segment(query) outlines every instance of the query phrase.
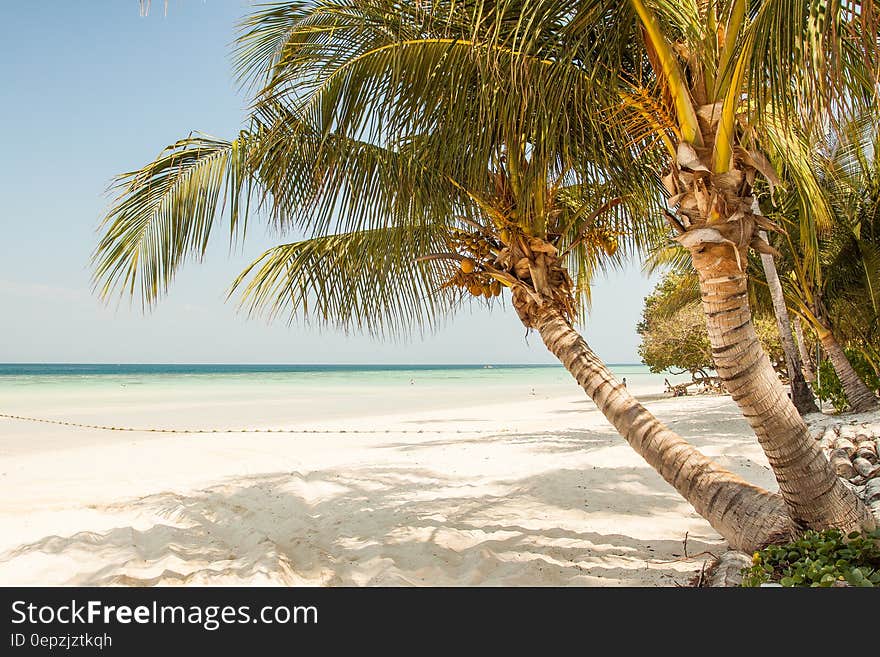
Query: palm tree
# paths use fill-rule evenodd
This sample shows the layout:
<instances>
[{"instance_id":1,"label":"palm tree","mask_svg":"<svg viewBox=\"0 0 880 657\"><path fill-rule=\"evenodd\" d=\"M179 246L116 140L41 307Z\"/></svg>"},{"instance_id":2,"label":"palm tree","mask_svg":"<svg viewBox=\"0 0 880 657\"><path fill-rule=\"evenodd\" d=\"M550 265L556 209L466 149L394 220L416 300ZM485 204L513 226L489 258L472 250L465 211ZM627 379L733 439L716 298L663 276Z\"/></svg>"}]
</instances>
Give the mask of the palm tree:
<instances>
[{"instance_id":1,"label":"palm tree","mask_svg":"<svg viewBox=\"0 0 880 657\"><path fill-rule=\"evenodd\" d=\"M811 151L817 154L812 164L831 211L830 222L822 227L803 219L807 211L793 194L781 199L770 213L787 230L778 242L788 274L785 283L788 305L814 329L842 385L851 409L858 412L878 408L878 399L857 374L844 351L838 325L843 319L850 325L864 325L860 339L863 349L870 352L872 343L867 327L877 324L880 295L876 290L880 277L880 267L874 227L879 202L877 167L872 153L877 143L876 111L845 123L830 135L819 135Z\"/></svg>"},{"instance_id":2,"label":"palm tree","mask_svg":"<svg viewBox=\"0 0 880 657\"><path fill-rule=\"evenodd\" d=\"M853 298L855 292L866 289L858 284L858 276L864 272L860 266L860 251L855 240L846 248L851 236L846 228L836 225L826 237L815 237L816 255L812 257L805 255L797 225L781 219L790 234L778 242L783 260L787 261L788 276L784 281L785 299L797 318L803 318L813 329L840 381L850 407L855 412L872 410L878 406L877 398L857 374L845 352L840 338L839 319L848 312L850 322L856 317L864 314L863 299Z\"/></svg>"},{"instance_id":3,"label":"palm tree","mask_svg":"<svg viewBox=\"0 0 880 657\"><path fill-rule=\"evenodd\" d=\"M242 72L264 76L249 129L231 142L195 135L170 146L153 163L117 179L118 195L107 216L95 260L95 278L104 296L116 290L139 294L147 305L157 300L187 256L201 257L223 208L227 208L233 236L243 232L254 201L281 235L294 229L308 238L272 248L234 281L250 311L294 315L381 335L427 326L468 299L494 304L506 287L523 324L535 330L625 439L733 545L747 550L791 534L794 528L782 499L748 483L714 463L658 421L625 390L572 326L587 305L590 274L619 253L630 252L653 226L640 218L657 198L638 176L609 178L609 184L587 184L577 153L597 150L616 135L570 126L571 144L547 139L547 149L532 138L539 119L546 134L563 134L553 115L519 114L513 94L492 106L480 103L502 62L517 69L507 81L516 87L528 73L532 85L559 83L556 68L507 46L480 47L488 35L518 29L498 16L465 41L473 18L450 7L446 14L351 0L343 3L289 4L259 11L250 19L238 44ZM580 73L567 81L584 112L595 102L591 80ZM471 101L449 105L437 102L438 85ZM407 66L414 66L421 75L407 75Z\"/></svg>"},{"instance_id":4,"label":"palm tree","mask_svg":"<svg viewBox=\"0 0 880 657\"><path fill-rule=\"evenodd\" d=\"M813 384L816 380L816 374L811 354L808 349L804 335L803 328L800 316L794 315L792 323L794 334L800 357L800 361L803 368L803 376L808 384Z\"/></svg>"},{"instance_id":5,"label":"palm tree","mask_svg":"<svg viewBox=\"0 0 880 657\"><path fill-rule=\"evenodd\" d=\"M821 179L828 190L835 219L832 229L822 242L820 268L825 272L821 297L830 305L838 327L845 322L854 342L876 371L880 371L880 349L877 328L880 323L880 159L876 156L880 143L880 131L877 127L878 114L875 106L873 111L844 124L838 134L826 141L821 160ZM858 386L850 383L845 389L849 401L854 410L866 410L877 407L878 401L857 377ZM844 374L850 379L849 372L837 370L838 376L844 383ZM844 365L852 367L847 358Z\"/></svg>"},{"instance_id":6,"label":"palm tree","mask_svg":"<svg viewBox=\"0 0 880 657\"><path fill-rule=\"evenodd\" d=\"M628 85L631 95L640 94L668 114L660 122L645 101L637 104L643 121L634 121L638 134L662 135L667 157L662 179L675 213L668 216L681 244L688 249L697 272L716 369L753 428L773 468L791 516L797 523L809 526L826 523L848 525L867 523L866 513L832 471L780 383L755 333L748 301L746 262L749 249L776 254L759 235L760 229L775 231L779 228L756 211L752 188L759 174L773 186L781 182L768 160L782 162L812 220L822 223L829 215L811 171L807 149L805 117L831 106L846 107L872 103L875 92L877 60L877 25L872 3L788 3L736 1L676 2L629 0L639 19L656 84L649 88L639 79Z\"/></svg>"},{"instance_id":7,"label":"palm tree","mask_svg":"<svg viewBox=\"0 0 880 657\"><path fill-rule=\"evenodd\" d=\"M774 256L768 253L761 253L760 256L764 277L768 285L786 364L786 369L790 385L791 399L797 410L802 415L818 411L814 398L805 378L804 369L800 354L795 345L791 324L784 293L779 277ZM768 238L766 232L761 231L758 236L766 242Z\"/></svg>"}]
</instances>

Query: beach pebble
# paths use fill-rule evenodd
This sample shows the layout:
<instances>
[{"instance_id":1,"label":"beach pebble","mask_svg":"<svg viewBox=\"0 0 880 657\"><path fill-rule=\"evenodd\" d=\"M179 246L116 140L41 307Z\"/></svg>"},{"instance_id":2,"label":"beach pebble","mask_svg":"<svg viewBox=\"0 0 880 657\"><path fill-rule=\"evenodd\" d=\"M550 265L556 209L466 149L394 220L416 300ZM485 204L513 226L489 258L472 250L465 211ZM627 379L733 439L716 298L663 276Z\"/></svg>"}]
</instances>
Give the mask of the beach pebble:
<instances>
[{"instance_id":1,"label":"beach pebble","mask_svg":"<svg viewBox=\"0 0 880 657\"><path fill-rule=\"evenodd\" d=\"M737 551L728 551L721 555L717 562L712 567L707 580L707 585L711 587L737 587L741 585L742 579L742 570L751 566L751 558L747 554Z\"/></svg>"},{"instance_id":2,"label":"beach pebble","mask_svg":"<svg viewBox=\"0 0 880 657\"><path fill-rule=\"evenodd\" d=\"M856 458L861 458L867 460L873 464L877 462L877 453L873 441L867 441L861 443L857 446L853 456Z\"/></svg>"},{"instance_id":3,"label":"beach pebble","mask_svg":"<svg viewBox=\"0 0 880 657\"><path fill-rule=\"evenodd\" d=\"M824 432L822 436L822 441L829 445L833 445L835 440L837 440L838 436L833 427L828 427Z\"/></svg>"},{"instance_id":4,"label":"beach pebble","mask_svg":"<svg viewBox=\"0 0 880 657\"><path fill-rule=\"evenodd\" d=\"M861 499L865 500L865 485L857 485L850 481L846 479L841 479L845 486L851 490Z\"/></svg>"}]
</instances>

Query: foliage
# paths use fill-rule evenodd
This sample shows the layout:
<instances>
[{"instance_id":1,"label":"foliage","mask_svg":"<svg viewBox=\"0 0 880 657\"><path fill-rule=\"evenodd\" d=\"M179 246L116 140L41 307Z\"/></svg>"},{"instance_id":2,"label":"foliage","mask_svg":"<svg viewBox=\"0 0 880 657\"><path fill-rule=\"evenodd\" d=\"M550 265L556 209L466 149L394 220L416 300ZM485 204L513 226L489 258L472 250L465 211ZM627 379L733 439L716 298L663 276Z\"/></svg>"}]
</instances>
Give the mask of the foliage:
<instances>
[{"instance_id":1,"label":"foliage","mask_svg":"<svg viewBox=\"0 0 880 657\"><path fill-rule=\"evenodd\" d=\"M847 408L848 404L844 389L830 360L822 360L819 369L819 376L813 387L818 398L823 401L830 401L836 410L840 412ZM880 392L880 378L864 354L857 349L844 349L848 359L856 372L869 389Z\"/></svg>"},{"instance_id":2,"label":"foliage","mask_svg":"<svg viewBox=\"0 0 880 657\"><path fill-rule=\"evenodd\" d=\"M816 193L824 197L830 210L829 221L820 227L803 216L810 211L799 203L793 187L772 196L766 186L760 188L762 210L785 230L773 236L772 243L779 252L777 263L788 307L818 331L831 330L838 342L880 364L880 159L874 156L880 144L880 132L877 127L880 116L875 108L814 137L812 149L816 154L811 164L818 182ZM759 272L753 272L753 277L762 278Z\"/></svg>"},{"instance_id":3,"label":"foliage","mask_svg":"<svg viewBox=\"0 0 880 657\"><path fill-rule=\"evenodd\" d=\"M642 339L639 349L639 355L652 372L659 373L672 369L683 370L695 374L712 368L711 348L701 309L697 303L690 303L670 311L668 302L681 291L682 276L671 273L658 283L653 293L646 298L641 321L637 324L637 331Z\"/></svg>"},{"instance_id":4,"label":"foliage","mask_svg":"<svg viewBox=\"0 0 880 657\"><path fill-rule=\"evenodd\" d=\"M666 274L645 301L641 320L636 327L641 339L639 354L645 364L656 374L669 370L681 370L696 374L706 375L707 371L714 369L711 346L706 328L705 317L699 303L699 293L694 275L672 272ZM780 373L785 371L784 356L774 316L762 314L755 316L753 321L756 332L775 369Z\"/></svg>"},{"instance_id":5,"label":"foliage","mask_svg":"<svg viewBox=\"0 0 880 657\"><path fill-rule=\"evenodd\" d=\"M863 587L880 586L880 530L862 534L854 532L845 537L838 529L828 529L821 532L810 530L794 541L783 545L772 545L753 554L753 566L743 570L742 587L756 587L766 582L777 582L786 587L830 587L839 582L845 582L852 586Z\"/></svg>"},{"instance_id":6,"label":"foliage","mask_svg":"<svg viewBox=\"0 0 880 657\"><path fill-rule=\"evenodd\" d=\"M236 71L251 96L247 130L239 139L208 145L213 154L181 141L139 172L122 177L95 258L95 283L103 296L119 291L154 303L186 259L203 257L209 234L226 209L235 233L243 231L249 210L263 209L281 235L290 229L310 241L351 234L346 246L362 262L393 271L380 295L361 296L367 276L349 285L343 273L330 267L293 271L294 285L261 286L260 281L238 279L250 310L296 314L340 326L390 333L431 325L437 317L458 307L461 295L436 294L448 280L449 269L419 259L425 240L410 241L401 226L467 228L462 218L493 216L559 248L581 309L589 303L589 280L594 270L614 264L655 233L663 215L662 169L675 157L675 143L702 141L696 113L703 102L721 108L714 160L721 175L742 148L779 154L805 190L813 180L804 167L797 117L874 103L878 15L872 1L828 9L824 0L782 3L735 0L701 3L660 0L525 0L507 3L403 3L392 0L313 0L260 5L242 22L236 45ZM312 264L326 244L283 245L247 270L253 277ZM282 297L295 293L320 298L329 289L337 297L324 303L294 303ZM382 240L371 238L387 228L394 245L391 254L367 251ZM363 297L370 322L351 321ZM820 202L810 216L828 214ZM618 255L601 256L619 245ZM415 307L431 303L430 313Z\"/></svg>"}]
</instances>

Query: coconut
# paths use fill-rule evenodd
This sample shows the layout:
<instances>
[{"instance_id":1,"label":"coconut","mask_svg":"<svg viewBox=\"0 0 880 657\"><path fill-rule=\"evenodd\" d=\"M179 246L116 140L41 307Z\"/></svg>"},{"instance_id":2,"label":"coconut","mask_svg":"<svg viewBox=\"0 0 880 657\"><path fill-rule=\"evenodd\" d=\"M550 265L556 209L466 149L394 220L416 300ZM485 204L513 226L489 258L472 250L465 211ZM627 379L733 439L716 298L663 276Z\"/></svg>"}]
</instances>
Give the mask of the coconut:
<instances>
[{"instance_id":1,"label":"coconut","mask_svg":"<svg viewBox=\"0 0 880 657\"><path fill-rule=\"evenodd\" d=\"M846 450L840 449L834 449L831 453L829 459L838 476L848 479L850 479L857 474L849 457L850 455Z\"/></svg>"},{"instance_id":2,"label":"coconut","mask_svg":"<svg viewBox=\"0 0 880 657\"><path fill-rule=\"evenodd\" d=\"M851 456L855 450L855 446L852 441L845 437L841 436L842 437L836 439L833 444L835 449L844 450L847 454L847 456Z\"/></svg>"},{"instance_id":3,"label":"coconut","mask_svg":"<svg viewBox=\"0 0 880 657\"><path fill-rule=\"evenodd\" d=\"M852 460L852 465L859 474L867 478L872 477L875 473L875 467L869 460L859 457L857 457Z\"/></svg>"}]
</instances>

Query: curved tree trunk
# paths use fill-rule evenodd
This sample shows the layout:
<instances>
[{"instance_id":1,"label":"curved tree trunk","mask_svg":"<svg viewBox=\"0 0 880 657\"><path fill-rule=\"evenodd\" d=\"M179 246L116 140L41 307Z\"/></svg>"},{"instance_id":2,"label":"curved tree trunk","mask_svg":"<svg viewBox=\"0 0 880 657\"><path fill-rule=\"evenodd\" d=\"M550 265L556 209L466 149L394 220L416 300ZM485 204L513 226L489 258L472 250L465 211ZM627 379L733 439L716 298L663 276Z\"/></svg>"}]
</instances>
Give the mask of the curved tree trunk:
<instances>
[{"instance_id":1,"label":"curved tree trunk","mask_svg":"<svg viewBox=\"0 0 880 657\"><path fill-rule=\"evenodd\" d=\"M874 394L865 384L853 368L843 349L837 341L832 331L827 329L819 332L819 339L840 381L851 409L855 412L871 411L879 407L878 399Z\"/></svg>"},{"instance_id":2,"label":"curved tree trunk","mask_svg":"<svg viewBox=\"0 0 880 657\"><path fill-rule=\"evenodd\" d=\"M750 551L791 536L794 528L787 514L781 497L754 486L719 466L657 420L650 412L634 399L594 353L561 312L546 307L529 322L540 334L546 346L563 364L609 421L636 451L670 484L735 548Z\"/></svg>"},{"instance_id":3,"label":"curved tree trunk","mask_svg":"<svg viewBox=\"0 0 880 657\"><path fill-rule=\"evenodd\" d=\"M771 297L789 379L791 396L792 401L800 414L815 413L819 411L812 393L803 375L803 367L793 339L790 320L773 255L761 252L760 256ZM761 239L767 240L766 232L760 231Z\"/></svg>"},{"instance_id":4,"label":"curved tree trunk","mask_svg":"<svg viewBox=\"0 0 880 657\"><path fill-rule=\"evenodd\" d=\"M756 335L748 302L747 278L740 265L747 252L727 243L694 239L688 244L694 266L699 275L702 299L716 370L753 428L775 474L791 517L800 526L819 529L833 526L848 531L874 527L874 519L856 496L837 476L786 393Z\"/></svg>"},{"instance_id":5,"label":"curved tree trunk","mask_svg":"<svg viewBox=\"0 0 880 657\"><path fill-rule=\"evenodd\" d=\"M794 332L799 352L805 380L812 385L816 380L816 375L815 370L811 356L806 346L800 317L796 315L793 319Z\"/></svg>"}]
</instances>

